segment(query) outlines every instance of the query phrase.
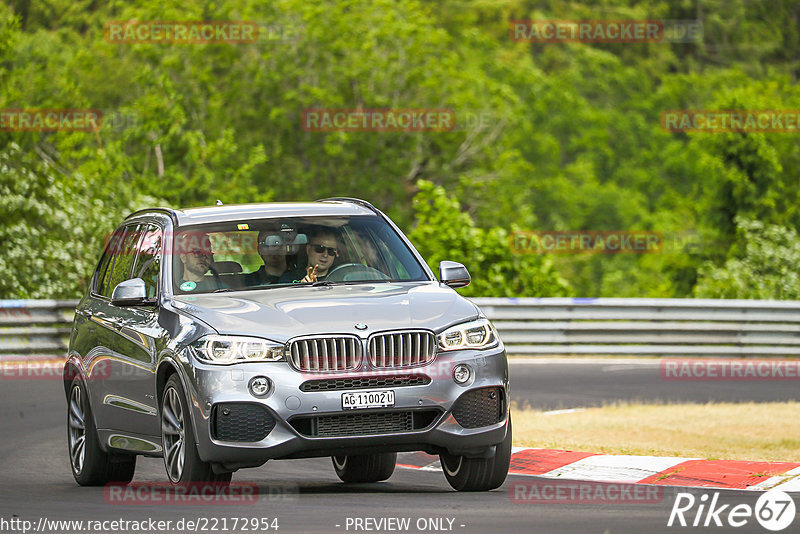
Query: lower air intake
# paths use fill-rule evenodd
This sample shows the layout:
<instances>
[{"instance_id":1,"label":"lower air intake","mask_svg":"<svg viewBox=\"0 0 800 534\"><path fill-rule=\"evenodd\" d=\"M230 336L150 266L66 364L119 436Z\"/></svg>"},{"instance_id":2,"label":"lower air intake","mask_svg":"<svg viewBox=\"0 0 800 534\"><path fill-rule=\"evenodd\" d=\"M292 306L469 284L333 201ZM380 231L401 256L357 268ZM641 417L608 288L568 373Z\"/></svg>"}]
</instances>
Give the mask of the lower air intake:
<instances>
[{"instance_id":1,"label":"lower air intake","mask_svg":"<svg viewBox=\"0 0 800 534\"><path fill-rule=\"evenodd\" d=\"M212 411L212 438L222 441L245 442L257 442L263 440L275 426L276 422L270 413L261 405L249 403L220 403L215 405Z\"/></svg>"},{"instance_id":2,"label":"lower air intake","mask_svg":"<svg viewBox=\"0 0 800 534\"><path fill-rule=\"evenodd\" d=\"M302 435L310 437L331 437L364 436L407 432L423 430L431 426L441 413L439 410L409 410L401 411L355 413L297 417L291 420L290 424Z\"/></svg>"},{"instance_id":3,"label":"lower air intake","mask_svg":"<svg viewBox=\"0 0 800 534\"><path fill-rule=\"evenodd\" d=\"M505 413L504 389L500 387L490 387L472 390L465 393L456 401L452 411L453 415L458 423L465 428L476 428L493 425L503 420Z\"/></svg>"}]
</instances>

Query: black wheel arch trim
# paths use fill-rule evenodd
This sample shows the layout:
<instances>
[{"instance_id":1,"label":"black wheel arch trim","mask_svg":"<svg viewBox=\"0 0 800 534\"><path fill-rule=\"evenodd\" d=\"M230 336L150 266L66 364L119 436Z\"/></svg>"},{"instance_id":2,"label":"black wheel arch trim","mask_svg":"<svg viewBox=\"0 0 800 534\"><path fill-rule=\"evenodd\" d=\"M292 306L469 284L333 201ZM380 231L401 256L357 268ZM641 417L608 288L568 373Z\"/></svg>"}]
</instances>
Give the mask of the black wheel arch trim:
<instances>
[{"instance_id":1,"label":"black wheel arch trim","mask_svg":"<svg viewBox=\"0 0 800 534\"><path fill-rule=\"evenodd\" d=\"M188 411L187 415L191 423L195 438L195 442L197 442L198 430L194 415L194 404L191 400L192 389L188 385L189 383L184 371L184 367L180 362L176 354L171 351L165 351L160 355L154 378L156 382L155 387L156 401L160 418L162 399L166 383L172 374L177 374L180 382L183 389L184 399L187 403Z\"/></svg>"}]
</instances>

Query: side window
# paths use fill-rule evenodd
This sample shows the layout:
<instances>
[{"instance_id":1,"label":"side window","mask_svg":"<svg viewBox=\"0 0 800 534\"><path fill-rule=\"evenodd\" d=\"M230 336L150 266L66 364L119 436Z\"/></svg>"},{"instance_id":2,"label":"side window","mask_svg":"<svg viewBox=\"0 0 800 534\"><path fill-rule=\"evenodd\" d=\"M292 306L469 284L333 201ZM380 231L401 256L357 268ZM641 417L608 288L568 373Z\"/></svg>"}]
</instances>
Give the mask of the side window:
<instances>
[{"instance_id":1,"label":"side window","mask_svg":"<svg viewBox=\"0 0 800 534\"><path fill-rule=\"evenodd\" d=\"M375 229L374 234L380 250L382 254L391 264L401 278L406 279L417 280L424 279L425 274L422 268L396 233L386 224Z\"/></svg>"},{"instance_id":2,"label":"side window","mask_svg":"<svg viewBox=\"0 0 800 534\"><path fill-rule=\"evenodd\" d=\"M141 278L145 283L147 298L154 298L157 294L160 269L163 234L162 230L158 227L154 225L146 225L142 231L142 238L138 245L138 252L132 274L131 278Z\"/></svg>"},{"instance_id":3,"label":"side window","mask_svg":"<svg viewBox=\"0 0 800 534\"><path fill-rule=\"evenodd\" d=\"M107 283L104 285L102 294L110 298L114 288L120 283L130 278L132 267L136 254L136 244L141 236L140 225L126 227L120 246L114 255L113 262L107 270Z\"/></svg>"},{"instance_id":4,"label":"side window","mask_svg":"<svg viewBox=\"0 0 800 534\"><path fill-rule=\"evenodd\" d=\"M98 294L104 294L104 290L108 281L113 263L113 257L124 235L124 229L120 228L115 231L108 242L104 253L98 266L94 279L93 291Z\"/></svg>"},{"instance_id":5,"label":"side window","mask_svg":"<svg viewBox=\"0 0 800 534\"><path fill-rule=\"evenodd\" d=\"M411 277L404 265L400 261L388 248L387 244L383 241L379 239L379 247L384 257L390 258L392 266L394 272L397 273L396 277L402 279L407 279Z\"/></svg>"}]
</instances>

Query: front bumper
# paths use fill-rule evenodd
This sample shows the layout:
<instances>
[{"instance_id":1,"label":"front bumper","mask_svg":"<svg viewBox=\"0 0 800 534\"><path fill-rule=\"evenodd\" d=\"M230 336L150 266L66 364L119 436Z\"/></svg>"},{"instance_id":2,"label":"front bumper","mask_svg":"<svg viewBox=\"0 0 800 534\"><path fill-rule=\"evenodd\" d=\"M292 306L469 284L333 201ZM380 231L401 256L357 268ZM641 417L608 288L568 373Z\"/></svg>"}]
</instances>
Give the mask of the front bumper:
<instances>
[{"instance_id":1,"label":"front bumper","mask_svg":"<svg viewBox=\"0 0 800 534\"><path fill-rule=\"evenodd\" d=\"M440 353L432 363L421 367L388 371L365 369L355 372L322 374L297 372L284 362L270 363L242 363L229 366L219 366L203 364L190 356L184 361L184 371L199 455L205 461L221 464L230 469L258 465L270 459L311 457L382 452L423 450L432 453L445 452L475 456L487 455L493 446L502 442L506 434L508 416L508 368L504 346L482 351L468 350ZM374 414L401 411L438 412L429 425L423 428L409 431L322 437L313 437L298 431L297 420L337 414ZM301 391L300 385L309 380L328 378L378 377L388 375L424 375L430 378L430 383L422 385L373 388L394 390L396 404L391 408L357 410L342 410L341 392L354 390ZM212 427L215 407L223 403L248 403L264 406L275 421L275 425L265 438L255 442L225 441L214 438ZM454 416L453 409L457 399L470 390L492 387L499 387L502 398L502 412L495 423L477 428L464 428ZM271 380L273 387L269 395L261 399L251 394L248 388L250 378L263 375ZM474 380L466 386L456 384L452 377L453 367L460 363L468 363L474 371Z\"/></svg>"}]
</instances>

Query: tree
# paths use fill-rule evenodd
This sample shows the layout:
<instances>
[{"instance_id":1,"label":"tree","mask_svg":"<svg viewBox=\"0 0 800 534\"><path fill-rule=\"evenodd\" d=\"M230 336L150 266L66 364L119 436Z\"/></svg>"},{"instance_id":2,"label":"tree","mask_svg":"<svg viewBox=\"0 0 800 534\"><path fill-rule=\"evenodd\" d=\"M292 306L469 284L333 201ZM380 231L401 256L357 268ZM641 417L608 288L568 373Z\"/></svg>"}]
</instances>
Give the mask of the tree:
<instances>
[{"instance_id":1,"label":"tree","mask_svg":"<svg viewBox=\"0 0 800 534\"><path fill-rule=\"evenodd\" d=\"M438 273L438 263L444 259L464 263L472 275L472 284L459 292L467 296L505 296L509 297L530 296L565 296L570 294L569 284L554 270L550 261L541 255L514 255L511 250L508 232L502 228L483 229L476 226L471 217L462 211L457 200L448 197L444 189L428 181L420 180L417 184L419 191L414 199L415 224L407 234L433 270Z\"/></svg>"},{"instance_id":2,"label":"tree","mask_svg":"<svg viewBox=\"0 0 800 534\"><path fill-rule=\"evenodd\" d=\"M0 151L0 221L0 240L3 244L3 253L0 257L0 298L74 298L84 293L89 277L95 266L107 235L122 218L116 209L120 199L111 202L107 193L93 189L85 178L77 173L66 175L43 149L25 154L17 144L11 144ZM130 212L143 205L153 203L152 199L140 198L135 201L130 199L125 211Z\"/></svg>"},{"instance_id":3,"label":"tree","mask_svg":"<svg viewBox=\"0 0 800 534\"><path fill-rule=\"evenodd\" d=\"M698 283L694 290L694 296L704 298L726 298L800 300L800 274L797 269L800 264L800 236L796 230L778 225L771 225L758 221L738 217L736 221L737 233L737 245L733 248L730 256L723 266L717 266L712 263L705 263L700 270Z\"/></svg>"}]
</instances>

